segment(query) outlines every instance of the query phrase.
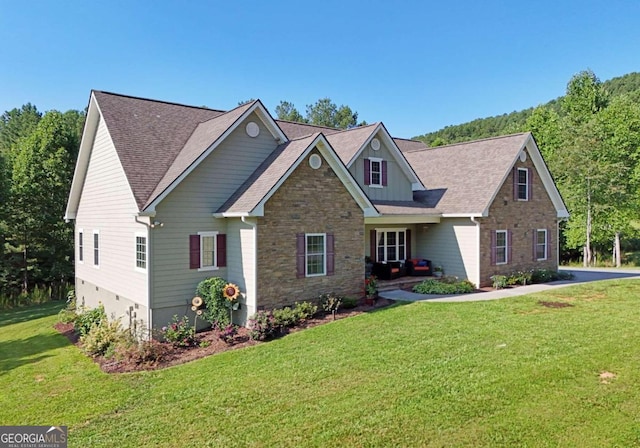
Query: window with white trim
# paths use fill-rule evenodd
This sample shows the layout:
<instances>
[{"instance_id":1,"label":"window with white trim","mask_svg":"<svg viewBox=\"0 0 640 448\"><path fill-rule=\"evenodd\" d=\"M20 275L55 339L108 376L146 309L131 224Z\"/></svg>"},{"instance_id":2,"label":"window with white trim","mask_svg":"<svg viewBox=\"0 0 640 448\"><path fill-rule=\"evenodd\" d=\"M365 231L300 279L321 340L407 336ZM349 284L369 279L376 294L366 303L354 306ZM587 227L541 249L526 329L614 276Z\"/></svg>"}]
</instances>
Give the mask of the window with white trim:
<instances>
[{"instance_id":1,"label":"window with white trim","mask_svg":"<svg viewBox=\"0 0 640 448\"><path fill-rule=\"evenodd\" d=\"M495 248L495 258L496 264L506 264L508 261L508 232L505 230L497 230L495 236L496 243Z\"/></svg>"},{"instance_id":2,"label":"window with white trim","mask_svg":"<svg viewBox=\"0 0 640 448\"><path fill-rule=\"evenodd\" d=\"M199 232L200 240L200 270L210 270L217 269L216 258L216 239L218 232Z\"/></svg>"},{"instance_id":3,"label":"window with white trim","mask_svg":"<svg viewBox=\"0 0 640 448\"><path fill-rule=\"evenodd\" d=\"M406 229L398 230L399 229L377 230L377 255L376 260L381 261L403 261L406 257Z\"/></svg>"},{"instance_id":4,"label":"window with white trim","mask_svg":"<svg viewBox=\"0 0 640 448\"><path fill-rule=\"evenodd\" d=\"M84 263L84 233L83 229L79 229L78 232L78 262L80 263Z\"/></svg>"},{"instance_id":5,"label":"window with white trim","mask_svg":"<svg viewBox=\"0 0 640 448\"><path fill-rule=\"evenodd\" d=\"M369 158L370 162L370 186L383 186L382 177L382 167L383 163L382 159L378 158Z\"/></svg>"},{"instance_id":6,"label":"window with white trim","mask_svg":"<svg viewBox=\"0 0 640 448\"><path fill-rule=\"evenodd\" d=\"M136 265L136 269L143 270L147 270L147 240L146 236L142 235L136 235L135 238Z\"/></svg>"},{"instance_id":7,"label":"window with white trim","mask_svg":"<svg viewBox=\"0 0 640 448\"><path fill-rule=\"evenodd\" d=\"M100 263L100 238L99 231L94 229L93 234L93 256L94 266L98 267Z\"/></svg>"},{"instance_id":8,"label":"window with white trim","mask_svg":"<svg viewBox=\"0 0 640 448\"><path fill-rule=\"evenodd\" d=\"M306 277L326 275L326 234L322 233L310 233L305 235L305 255Z\"/></svg>"},{"instance_id":9,"label":"window with white trim","mask_svg":"<svg viewBox=\"0 0 640 448\"><path fill-rule=\"evenodd\" d=\"M548 246L547 229L538 229L536 232L536 259L539 261L546 260L548 257Z\"/></svg>"},{"instance_id":10,"label":"window with white trim","mask_svg":"<svg viewBox=\"0 0 640 448\"><path fill-rule=\"evenodd\" d=\"M517 199L521 201L529 201L529 170L526 168L517 168Z\"/></svg>"}]
</instances>

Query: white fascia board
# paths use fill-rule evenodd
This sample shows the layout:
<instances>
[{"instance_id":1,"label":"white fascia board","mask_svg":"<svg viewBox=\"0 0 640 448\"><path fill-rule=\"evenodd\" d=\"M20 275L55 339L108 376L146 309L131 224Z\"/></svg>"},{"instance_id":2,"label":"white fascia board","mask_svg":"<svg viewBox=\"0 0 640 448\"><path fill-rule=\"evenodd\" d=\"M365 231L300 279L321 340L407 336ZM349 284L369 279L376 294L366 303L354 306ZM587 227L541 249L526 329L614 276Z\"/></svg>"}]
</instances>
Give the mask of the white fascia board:
<instances>
[{"instance_id":1,"label":"white fascia board","mask_svg":"<svg viewBox=\"0 0 640 448\"><path fill-rule=\"evenodd\" d=\"M450 214L443 214L442 217L445 218L478 218L487 217L488 215L489 214L481 213L482 214L474 213L452 213Z\"/></svg>"},{"instance_id":2,"label":"white fascia board","mask_svg":"<svg viewBox=\"0 0 640 448\"><path fill-rule=\"evenodd\" d=\"M93 143L99 123L101 114L92 90L90 97L87 115L85 120L83 132L79 150L66 209L64 219L68 221L76 218L79 202L87 171Z\"/></svg>"},{"instance_id":3,"label":"white fascia board","mask_svg":"<svg viewBox=\"0 0 640 448\"><path fill-rule=\"evenodd\" d=\"M214 213L212 214L214 218L238 218L249 217L252 215L251 214L244 212L232 212L226 213L228 212L224 212L220 213Z\"/></svg>"},{"instance_id":4,"label":"white fascia board","mask_svg":"<svg viewBox=\"0 0 640 448\"><path fill-rule=\"evenodd\" d=\"M276 141L286 142L288 140L259 100L258 100L250 107L214 142L204 151L198 157L194 162L159 195L154 199L150 205L146 207L145 211L155 212L155 208L167 196L204 160L233 132L237 129L239 125L245 121L251 113L255 111L272 134Z\"/></svg>"}]
</instances>

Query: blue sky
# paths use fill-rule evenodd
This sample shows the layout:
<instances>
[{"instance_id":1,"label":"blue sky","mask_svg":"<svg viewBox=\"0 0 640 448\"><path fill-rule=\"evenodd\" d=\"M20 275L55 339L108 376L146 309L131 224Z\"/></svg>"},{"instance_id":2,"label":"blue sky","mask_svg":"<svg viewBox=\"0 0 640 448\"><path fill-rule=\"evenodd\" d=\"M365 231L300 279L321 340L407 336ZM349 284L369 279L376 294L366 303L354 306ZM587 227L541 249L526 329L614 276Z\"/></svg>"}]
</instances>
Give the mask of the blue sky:
<instances>
[{"instance_id":1,"label":"blue sky","mask_svg":"<svg viewBox=\"0 0 640 448\"><path fill-rule=\"evenodd\" d=\"M567 81L576 73L589 67L603 80L640 70L640 1L617 1L565 0L525 2L515 1L333 1L174 1L0 0L0 113L31 101L41 111L85 108L92 89L228 110L244 99L260 98L272 113L280 100L292 101L303 114L306 105L326 96L359 112L359 119L370 122L383 121L393 136L410 137L451 125L538 105L564 94Z\"/></svg>"}]
</instances>

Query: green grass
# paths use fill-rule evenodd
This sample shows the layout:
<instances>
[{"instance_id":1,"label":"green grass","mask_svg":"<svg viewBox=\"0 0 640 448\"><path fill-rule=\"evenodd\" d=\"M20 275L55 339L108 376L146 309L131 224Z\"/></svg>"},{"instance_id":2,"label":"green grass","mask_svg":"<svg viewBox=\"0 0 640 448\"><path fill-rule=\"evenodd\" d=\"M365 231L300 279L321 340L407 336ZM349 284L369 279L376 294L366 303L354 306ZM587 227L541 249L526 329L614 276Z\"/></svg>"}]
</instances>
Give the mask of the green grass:
<instances>
[{"instance_id":1,"label":"green grass","mask_svg":"<svg viewBox=\"0 0 640 448\"><path fill-rule=\"evenodd\" d=\"M470 303L417 303L389 308L296 333L270 343L227 353L160 371L107 376L52 328L58 309L49 305L31 309L32 320L13 316L25 310L0 312L0 422L4 425L69 425L71 446L250 447L317 446L321 447L374 446L632 446L640 444L640 281L626 280L594 283L499 301ZM539 304L540 300L570 302L573 307L547 309ZM605 385L598 377L604 371L617 375Z\"/></svg>"}]
</instances>

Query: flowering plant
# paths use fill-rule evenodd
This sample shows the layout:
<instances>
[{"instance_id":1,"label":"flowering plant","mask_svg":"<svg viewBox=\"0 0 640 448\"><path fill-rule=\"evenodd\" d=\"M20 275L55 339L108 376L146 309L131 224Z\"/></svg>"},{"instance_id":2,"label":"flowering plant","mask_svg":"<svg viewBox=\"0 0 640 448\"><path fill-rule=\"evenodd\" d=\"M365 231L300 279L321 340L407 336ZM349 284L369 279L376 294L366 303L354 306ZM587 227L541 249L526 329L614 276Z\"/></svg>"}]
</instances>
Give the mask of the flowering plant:
<instances>
[{"instance_id":1,"label":"flowering plant","mask_svg":"<svg viewBox=\"0 0 640 448\"><path fill-rule=\"evenodd\" d=\"M372 275L366 279L365 280L365 292L368 297L371 297L376 295L378 291L378 284L377 280L375 276Z\"/></svg>"}]
</instances>

